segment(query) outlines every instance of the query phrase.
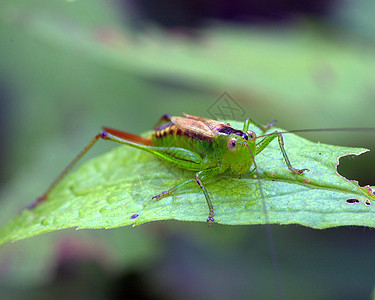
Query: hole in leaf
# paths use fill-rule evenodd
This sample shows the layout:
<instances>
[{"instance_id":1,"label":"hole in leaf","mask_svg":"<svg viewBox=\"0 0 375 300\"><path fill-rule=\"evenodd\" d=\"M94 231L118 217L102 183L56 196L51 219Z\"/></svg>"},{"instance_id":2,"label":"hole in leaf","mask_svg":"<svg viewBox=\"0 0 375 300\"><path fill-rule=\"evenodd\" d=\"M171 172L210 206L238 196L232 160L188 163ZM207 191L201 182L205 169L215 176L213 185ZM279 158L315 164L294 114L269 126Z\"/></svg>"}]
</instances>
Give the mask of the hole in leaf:
<instances>
[{"instance_id":1,"label":"hole in leaf","mask_svg":"<svg viewBox=\"0 0 375 300\"><path fill-rule=\"evenodd\" d=\"M131 217L131 219L135 219L140 215L138 214L133 214Z\"/></svg>"},{"instance_id":2,"label":"hole in leaf","mask_svg":"<svg viewBox=\"0 0 375 300\"><path fill-rule=\"evenodd\" d=\"M357 199L355 198L348 198L350 199L346 199L346 203L349 204L357 204L361 202Z\"/></svg>"},{"instance_id":3,"label":"hole in leaf","mask_svg":"<svg viewBox=\"0 0 375 300\"><path fill-rule=\"evenodd\" d=\"M370 206L371 205L371 201L368 199L367 198L364 202L364 203L366 206Z\"/></svg>"}]
</instances>

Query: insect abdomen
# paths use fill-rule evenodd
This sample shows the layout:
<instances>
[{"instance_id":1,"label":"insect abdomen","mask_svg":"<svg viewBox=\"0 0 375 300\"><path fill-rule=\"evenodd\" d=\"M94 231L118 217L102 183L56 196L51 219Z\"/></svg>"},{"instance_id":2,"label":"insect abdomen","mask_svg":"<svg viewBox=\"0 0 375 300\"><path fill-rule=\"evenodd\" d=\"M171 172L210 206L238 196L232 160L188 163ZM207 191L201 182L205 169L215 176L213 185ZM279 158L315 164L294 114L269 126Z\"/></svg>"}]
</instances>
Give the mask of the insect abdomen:
<instances>
[{"instance_id":1,"label":"insect abdomen","mask_svg":"<svg viewBox=\"0 0 375 300\"><path fill-rule=\"evenodd\" d=\"M155 147L172 147L183 148L191 151L201 155L207 152L208 148L212 147L213 138L204 135L196 131L183 129L177 125L172 123L168 123L155 129L152 133L151 138Z\"/></svg>"}]
</instances>

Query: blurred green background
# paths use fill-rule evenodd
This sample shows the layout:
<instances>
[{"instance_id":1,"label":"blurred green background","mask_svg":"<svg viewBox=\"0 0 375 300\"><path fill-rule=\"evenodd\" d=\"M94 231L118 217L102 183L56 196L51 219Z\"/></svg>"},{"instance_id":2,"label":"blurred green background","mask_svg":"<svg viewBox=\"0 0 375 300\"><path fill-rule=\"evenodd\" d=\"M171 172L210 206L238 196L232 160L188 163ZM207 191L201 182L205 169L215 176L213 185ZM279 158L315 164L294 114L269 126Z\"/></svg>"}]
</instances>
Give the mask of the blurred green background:
<instances>
[{"instance_id":1,"label":"blurred green background","mask_svg":"<svg viewBox=\"0 0 375 300\"><path fill-rule=\"evenodd\" d=\"M375 89L375 7L374 1L300 1L298 6L291 1L260 1L231 3L202 1L90 1L3 0L0 4L0 123L3 132L1 140L0 225L4 224L41 194L53 179L104 125L138 134L151 129L162 114L180 115L184 112L214 119L224 112L228 117L243 121L247 115L264 124L276 117L278 126L287 129L349 127L374 127ZM114 299L129 296L151 299L198 298L218 299L239 298L270 299L280 297L264 226L226 227L168 221L112 230L60 231L0 247L0 287L1 299L88 299ZM350 227L319 231L297 226L272 226L284 294L287 299L354 299L369 298L374 285L374 265L370 254L375 250L374 233L367 229ZM375 185L373 168L375 155L367 152L362 157L341 159L339 171L350 179L358 179L362 185ZM302 136L313 140L340 145L357 146L375 150L374 132L348 133L307 133ZM117 145L101 142L88 154L87 159L109 150ZM226 111L223 99L239 110ZM230 97L219 98L225 91Z\"/></svg>"}]
</instances>

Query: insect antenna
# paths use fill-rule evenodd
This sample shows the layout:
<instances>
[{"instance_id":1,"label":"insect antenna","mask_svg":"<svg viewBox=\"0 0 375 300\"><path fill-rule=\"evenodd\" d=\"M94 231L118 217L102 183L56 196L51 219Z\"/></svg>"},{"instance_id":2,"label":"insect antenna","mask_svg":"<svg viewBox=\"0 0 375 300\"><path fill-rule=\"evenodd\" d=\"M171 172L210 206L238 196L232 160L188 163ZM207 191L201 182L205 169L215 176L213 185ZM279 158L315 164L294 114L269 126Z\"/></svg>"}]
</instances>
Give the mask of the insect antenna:
<instances>
[{"instance_id":1,"label":"insect antenna","mask_svg":"<svg viewBox=\"0 0 375 300\"><path fill-rule=\"evenodd\" d=\"M269 222L269 220L265 199L261 182L257 165L255 161L255 157L247 143L246 144L252 158L255 170L259 188L261 198L262 202L262 206L265 220L266 229L268 242L270 249L272 262L276 279L277 287L279 294L279 299L285 299L284 291L282 285L281 277L276 252L271 226Z\"/></svg>"},{"instance_id":2,"label":"insect antenna","mask_svg":"<svg viewBox=\"0 0 375 300\"><path fill-rule=\"evenodd\" d=\"M350 131L359 132L366 132L370 131L375 132L375 127L361 127L363 128L357 127L359 128L323 128L305 129L301 129L285 131L279 131L279 133L283 134L288 133L292 133L311 132L331 132L346 131L346 132ZM260 138L266 137L272 135L272 134L273 133L269 134L260 135L256 137L257 139Z\"/></svg>"}]
</instances>

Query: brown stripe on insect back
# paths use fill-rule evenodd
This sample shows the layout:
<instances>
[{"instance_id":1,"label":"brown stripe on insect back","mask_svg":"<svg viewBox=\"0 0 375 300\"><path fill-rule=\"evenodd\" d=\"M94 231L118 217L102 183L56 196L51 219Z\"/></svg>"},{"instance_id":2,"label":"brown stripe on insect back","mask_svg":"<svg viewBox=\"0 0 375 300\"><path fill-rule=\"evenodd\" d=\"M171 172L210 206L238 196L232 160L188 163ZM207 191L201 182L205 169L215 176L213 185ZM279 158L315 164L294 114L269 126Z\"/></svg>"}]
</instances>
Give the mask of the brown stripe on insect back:
<instances>
[{"instance_id":1,"label":"brown stripe on insect back","mask_svg":"<svg viewBox=\"0 0 375 300\"><path fill-rule=\"evenodd\" d=\"M185 129L178 128L178 124L177 126L176 124L177 130L176 134L180 136L185 136L189 138L196 139L194 140L206 141L210 142L213 141L213 137L212 136L208 136L204 134L193 130Z\"/></svg>"},{"instance_id":2,"label":"brown stripe on insect back","mask_svg":"<svg viewBox=\"0 0 375 300\"><path fill-rule=\"evenodd\" d=\"M213 141L213 137L204 134L194 130L190 130L179 125L179 124L170 123L164 125L157 128L153 131L152 135L155 139L155 146L167 146L171 147L172 146L179 147L191 150L196 148L195 141L202 141L211 142Z\"/></svg>"}]
</instances>

